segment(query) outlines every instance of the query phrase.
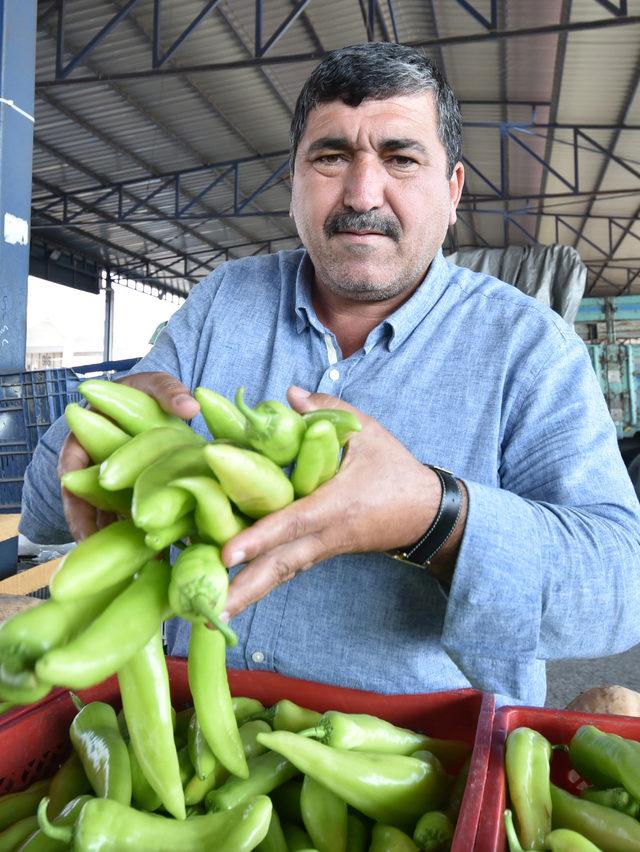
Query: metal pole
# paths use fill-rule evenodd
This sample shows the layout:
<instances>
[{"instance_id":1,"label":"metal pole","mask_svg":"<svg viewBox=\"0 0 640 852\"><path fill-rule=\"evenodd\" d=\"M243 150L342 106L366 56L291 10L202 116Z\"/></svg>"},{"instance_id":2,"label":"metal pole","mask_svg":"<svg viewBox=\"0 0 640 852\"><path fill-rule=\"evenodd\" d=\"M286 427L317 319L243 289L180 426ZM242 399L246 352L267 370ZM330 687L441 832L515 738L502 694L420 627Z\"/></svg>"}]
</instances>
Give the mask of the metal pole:
<instances>
[{"instance_id":1,"label":"metal pole","mask_svg":"<svg viewBox=\"0 0 640 852\"><path fill-rule=\"evenodd\" d=\"M105 301L104 326L104 334L103 357L106 362L112 360L113 350L113 327L114 305L114 293L112 285L111 272L107 269L106 274Z\"/></svg>"},{"instance_id":2,"label":"metal pole","mask_svg":"<svg viewBox=\"0 0 640 852\"><path fill-rule=\"evenodd\" d=\"M0 370L23 370L25 364L27 287L29 263L29 232L31 191L35 66L35 46L37 9L36 0L0 0Z\"/></svg>"}]
</instances>

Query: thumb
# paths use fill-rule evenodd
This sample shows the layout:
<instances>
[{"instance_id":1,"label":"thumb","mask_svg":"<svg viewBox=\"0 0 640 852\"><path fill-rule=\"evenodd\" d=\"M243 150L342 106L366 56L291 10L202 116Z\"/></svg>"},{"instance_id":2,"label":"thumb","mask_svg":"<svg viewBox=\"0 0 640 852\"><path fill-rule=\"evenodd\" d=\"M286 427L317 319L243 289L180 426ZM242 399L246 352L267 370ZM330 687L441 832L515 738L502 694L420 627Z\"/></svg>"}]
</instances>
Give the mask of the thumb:
<instances>
[{"instance_id":1,"label":"thumb","mask_svg":"<svg viewBox=\"0 0 640 852\"><path fill-rule=\"evenodd\" d=\"M287 396L290 406L300 413L304 413L314 411L318 409L339 409L348 410L360 415L357 409L337 397L323 393L314 393L297 386L292 386L288 388Z\"/></svg>"}]
</instances>

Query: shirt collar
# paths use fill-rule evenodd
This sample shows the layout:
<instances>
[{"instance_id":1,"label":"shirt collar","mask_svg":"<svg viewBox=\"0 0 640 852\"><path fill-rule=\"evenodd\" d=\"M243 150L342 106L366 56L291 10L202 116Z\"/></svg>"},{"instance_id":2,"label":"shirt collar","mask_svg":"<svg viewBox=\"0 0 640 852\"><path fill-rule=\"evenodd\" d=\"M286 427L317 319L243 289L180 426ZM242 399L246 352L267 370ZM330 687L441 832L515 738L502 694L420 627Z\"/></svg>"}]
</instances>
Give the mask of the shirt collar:
<instances>
[{"instance_id":1,"label":"shirt collar","mask_svg":"<svg viewBox=\"0 0 640 852\"><path fill-rule=\"evenodd\" d=\"M388 350L392 351L402 344L420 322L436 304L448 283L450 268L440 249L435 256L425 277L409 299L370 332L364 346L365 354L381 339L386 339ZM323 334L327 331L318 318L312 303L311 291L314 274L313 265L306 251L298 267L295 284L295 297L296 329L298 334L310 325Z\"/></svg>"}]
</instances>

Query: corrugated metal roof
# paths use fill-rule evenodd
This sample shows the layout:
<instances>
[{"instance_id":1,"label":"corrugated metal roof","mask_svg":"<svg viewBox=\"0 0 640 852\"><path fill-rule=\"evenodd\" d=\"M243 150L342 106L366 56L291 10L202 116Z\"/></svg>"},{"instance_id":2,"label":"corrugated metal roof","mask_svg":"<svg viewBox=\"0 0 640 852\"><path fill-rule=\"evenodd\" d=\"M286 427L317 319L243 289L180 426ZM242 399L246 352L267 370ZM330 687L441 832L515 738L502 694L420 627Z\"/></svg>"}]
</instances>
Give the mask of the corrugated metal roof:
<instances>
[{"instance_id":1,"label":"corrugated metal roof","mask_svg":"<svg viewBox=\"0 0 640 852\"><path fill-rule=\"evenodd\" d=\"M286 169L274 173L286 159L290 118L302 83L325 51L374 38L418 44L441 65L461 101L465 129L466 187L451 245L470 246L563 242L575 246L590 267L589 283L595 293L640 292L639 145L640 103L639 76L640 28L640 0L629 0L626 15L615 16L614 4L590 0L539 0L535 3L498 0L496 22L491 22L491 0L377 0L374 24L367 20L369 4L354 0L313 0L301 6L293 0L271 0L262 4L262 47L292 17L282 36L261 57L256 57L256 0L224 0L208 11L189 35L175 45L209 4L201 0L160 0L159 55L172 54L153 72L154 0L138 0L65 79L56 79L57 21L52 0L39 0L32 226L34 239L45 240L181 291L226 258L298 245L294 224L288 216L289 184ZM63 65L72 61L126 6L125 0L65 0ZM231 161L255 158L234 170ZM597 29L569 29L596 21Z\"/></svg>"}]
</instances>

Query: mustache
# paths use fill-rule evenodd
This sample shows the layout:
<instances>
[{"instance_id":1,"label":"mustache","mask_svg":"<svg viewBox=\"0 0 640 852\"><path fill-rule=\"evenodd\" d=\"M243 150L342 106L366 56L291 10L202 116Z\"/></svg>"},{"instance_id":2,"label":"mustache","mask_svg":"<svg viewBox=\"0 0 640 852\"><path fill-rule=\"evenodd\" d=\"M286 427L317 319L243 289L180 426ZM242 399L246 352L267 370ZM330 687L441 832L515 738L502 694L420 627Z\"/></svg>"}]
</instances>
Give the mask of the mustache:
<instances>
[{"instance_id":1,"label":"mustache","mask_svg":"<svg viewBox=\"0 0 640 852\"><path fill-rule=\"evenodd\" d=\"M338 213L331 216L325 221L324 228L325 236L330 237L339 232L377 232L398 242L401 236L401 228L397 220L392 218L383 216L374 211L368 211L363 213L349 212Z\"/></svg>"}]
</instances>

